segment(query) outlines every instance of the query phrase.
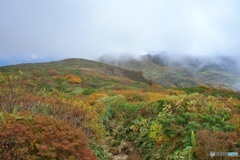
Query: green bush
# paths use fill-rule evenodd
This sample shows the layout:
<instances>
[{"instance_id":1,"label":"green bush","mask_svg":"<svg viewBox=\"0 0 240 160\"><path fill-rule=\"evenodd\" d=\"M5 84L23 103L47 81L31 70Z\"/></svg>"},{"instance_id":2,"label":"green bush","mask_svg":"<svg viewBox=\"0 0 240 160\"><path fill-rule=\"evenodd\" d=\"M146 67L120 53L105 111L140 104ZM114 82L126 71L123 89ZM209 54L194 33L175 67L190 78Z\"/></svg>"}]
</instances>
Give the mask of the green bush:
<instances>
[{"instance_id":1,"label":"green bush","mask_svg":"<svg viewBox=\"0 0 240 160\"><path fill-rule=\"evenodd\" d=\"M85 95L89 95L95 92L96 92L96 90L92 88L85 88L84 90L83 88L82 94Z\"/></svg>"}]
</instances>

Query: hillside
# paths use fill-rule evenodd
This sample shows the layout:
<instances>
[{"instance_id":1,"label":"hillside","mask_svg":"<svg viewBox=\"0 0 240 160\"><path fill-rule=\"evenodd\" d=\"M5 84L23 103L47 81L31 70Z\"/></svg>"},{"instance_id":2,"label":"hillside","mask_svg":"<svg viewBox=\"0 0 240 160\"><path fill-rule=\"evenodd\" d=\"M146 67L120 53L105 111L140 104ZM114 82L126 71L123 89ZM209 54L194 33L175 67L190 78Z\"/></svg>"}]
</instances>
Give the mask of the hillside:
<instances>
[{"instance_id":1,"label":"hillside","mask_svg":"<svg viewBox=\"0 0 240 160\"><path fill-rule=\"evenodd\" d=\"M191 87L165 88L145 78L142 74L144 70L144 65L138 65L144 62L134 60L125 64L137 67L143 71L135 71L113 66L98 62L81 59L67 59L54 62L24 64L0 67L0 144L0 159L44 159L119 160L196 159L210 159L209 151L239 152L240 144L240 93L226 88L216 88L206 85L202 85ZM147 58L143 61L148 65L148 72L153 71L160 66ZM170 69L165 66L161 67L162 71ZM174 72L179 68L175 67Z\"/></svg>"},{"instance_id":2,"label":"hillside","mask_svg":"<svg viewBox=\"0 0 240 160\"><path fill-rule=\"evenodd\" d=\"M239 67L236 61L228 57L191 57L187 56L173 57L166 56L166 52L153 55L149 54L136 58L130 56L127 58L116 58L109 56L103 56L99 58L99 61L103 62L128 69L142 71L143 75L148 79L150 79L156 82L160 85L167 87L190 87L200 85L207 85L217 87L224 87L237 90L240 90L239 86L240 76Z\"/></svg>"},{"instance_id":3,"label":"hillside","mask_svg":"<svg viewBox=\"0 0 240 160\"><path fill-rule=\"evenodd\" d=\"M6 74L11 73L11 74L16 73L20 70L24 73L22 77L23 80L30 85L37 86L40 90L40 88L44 88L48 90L53 90L69 92L74 93L81 93L84 88L88 88L92 90L95 88L102 90L113 88L129 88L134 87L130 84L134 83L135 86L139 86L143 87L153 83L152 81L144 78L141 71L137 71L129 70L113 66L98 62L88 60L80 59L68 59L60 61L45 63L26 64L14 65L5 67L1 67L1 72ZM79 76L82 78L78 79L74 76Z\"/></svg>"}]
</instances>

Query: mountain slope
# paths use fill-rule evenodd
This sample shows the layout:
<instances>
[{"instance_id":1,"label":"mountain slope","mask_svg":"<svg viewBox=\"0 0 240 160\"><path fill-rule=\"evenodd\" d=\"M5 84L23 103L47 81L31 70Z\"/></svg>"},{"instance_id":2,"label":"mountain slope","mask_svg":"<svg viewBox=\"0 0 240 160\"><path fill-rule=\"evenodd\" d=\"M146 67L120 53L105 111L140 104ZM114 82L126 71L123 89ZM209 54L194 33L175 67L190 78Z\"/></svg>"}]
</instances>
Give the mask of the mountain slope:
<instances>
[{"instance_id":1,"label":"mountain slope","mask_svg":"<svg viewBox=\"0 0 240 160\"><path fill-rule=\"evenodd\" d=\"M122 157L135 160L148 159L172 159L176 158L189 159L209 159L209 152L213 150L220 150L226 152L238 151L240 132L240 93L226 89L219 89L207 86L184 88L166 89L157 85L149 85L141 73L115 67L101 63L80 59L68 59L62 61L45 63L16 65L12 66L0 67L0 126L1 130L0 139L1 146L0 153L0 159L14 159L18 158L27 159L90 159L113 160ZM156 67L161 66L147 59L149 66ZM135 59L128 65L139 66ZM162 71L169 68L164 66Z\"/></svg>"},{"instance_id":2,"label":"mountain slope","mask_svg":"<svg viewBox=\"0 0 240 160\"><path fill-rule=\"evenodd\" d=\"M126 88L134 86L141 86L143 87L155 83L150 80L148 80L142 75L141 71L135 71L121 68L98 62L82 59L67 59L60 61L46 63L24 64L1 67L0 66L0 70L3 74L16 73L20 70L23 74L23 83L27 83L34 86L34 85L39 88L44 88L47 90L56 90L60 91L64 90L67 92L77 93L81 93L85 88L96 88L101 90L105 90L107 88Z\"/></svg>"},{"instance_id":3,"label":"mountain slope","mask_svg":"<svg viewBox=\"0 0 240 160\"><path fill-rule=\"evenodd\" d=\"M239 90L238 83L240 80L240 76L238 68L237 62L230 58L226 57L207 58L201 57L190 57L184 56L175 58L167 56L162 53L154 55L149 54L145 55L137 59L135 58L131 58L123 60L115 58L116 59L103 56L99 58L99 61L114 65L128 69L142 71L144 76L148 79L150 79L156 82L160 85L167 87L189 87L203 84L204 85L208 85L216 87L224 87L232 89Z\"/></svg>"}]
</instances>

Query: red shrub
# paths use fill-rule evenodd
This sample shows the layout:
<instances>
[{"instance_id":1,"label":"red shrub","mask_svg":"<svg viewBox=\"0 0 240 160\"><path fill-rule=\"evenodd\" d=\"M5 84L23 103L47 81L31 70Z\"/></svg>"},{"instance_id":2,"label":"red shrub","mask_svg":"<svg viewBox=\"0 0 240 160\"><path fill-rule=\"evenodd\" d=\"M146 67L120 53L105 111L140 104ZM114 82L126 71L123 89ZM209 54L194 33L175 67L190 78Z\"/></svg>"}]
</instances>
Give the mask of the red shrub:
<instances>
[{"instance_id":1,"label":"red shrub","mask_svg":"<svg viewBox=\"0 0 240 160\"><path fill-rule=\"evenodd\" d=\"M196 153L197 159L204 160L210 159L210 153L211 151L218 152L232 152L236 151L237 153L237 147L236 149L235 145L238 141L237 134L234 132L223 132L219 131L213 132L205 130L203 130L199 132L197 136L197 142ZM221 157L216 157L214 158L218 159ZM227 159L227 157L223 157L226 159Z\"/></svg>"},{"instance_id":2,"label":"red shrub","mask_svg":"<svg viewBox=\"0 0 240 160\"><path fill-rule=\"evenodd\" d=\"M36 116L33 118L14 116L8 114L4 114L4 120L1 121L0 126L0 159L71 159L96 160L96 158L88 147L88 140L84 135L81 130L72 127L68 124L62 121L57 120L46 116Z\"/></svg>"}]
</instances>

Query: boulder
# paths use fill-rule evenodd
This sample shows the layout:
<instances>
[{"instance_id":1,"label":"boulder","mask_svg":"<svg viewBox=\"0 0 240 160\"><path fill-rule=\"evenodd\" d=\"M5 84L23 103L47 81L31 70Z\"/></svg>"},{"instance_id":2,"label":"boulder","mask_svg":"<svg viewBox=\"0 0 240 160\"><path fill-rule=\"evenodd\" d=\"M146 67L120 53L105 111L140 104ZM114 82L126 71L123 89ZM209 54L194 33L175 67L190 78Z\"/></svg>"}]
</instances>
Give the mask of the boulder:
<instances>
[{"instance_id":1,"label":"boulder","mask_svg":"<svg viewBox=\"0 0 240 160\"><path fill-rule=\"evenodd\" d=\"M114 157L112 153L107 153L109 158L111 159L115 158Z\"/></svg>"},{"instance_id":2,"label":"boulder","mask_svg":"<svg viewBox=\"0 0 240 160\"><path fill-rule=\"evenodd\" d=\"M118 155L119 153L118 149L113 147L112 149L111 147L108 151L108 152L113 154L114 155Z\"/></svg>"},{"instance_id":3,"label":"boulder","mask_svg":"<svg viewBox=\"0 0 240 160\"><path fill-rule=\"evenodd\" d=\"M119 153L127 153L128 151L128 144L125 142L121 142L121 143L117 148Z\"/></svg>"}]
</instances>

